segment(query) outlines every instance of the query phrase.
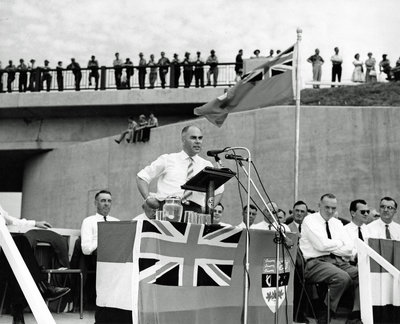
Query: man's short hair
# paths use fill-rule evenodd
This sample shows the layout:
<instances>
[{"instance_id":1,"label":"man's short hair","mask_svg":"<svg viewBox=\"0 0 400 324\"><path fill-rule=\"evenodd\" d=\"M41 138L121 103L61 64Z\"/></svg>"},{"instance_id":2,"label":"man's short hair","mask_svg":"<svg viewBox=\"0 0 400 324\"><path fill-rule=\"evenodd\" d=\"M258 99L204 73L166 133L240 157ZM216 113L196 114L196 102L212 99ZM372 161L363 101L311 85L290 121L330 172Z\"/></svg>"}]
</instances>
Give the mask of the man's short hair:
<instances>
[{"instance_id":1,"label":"man's short hair","mask_svg":"<svg viewBox=\"0 0 400 324\"><path fill-rule=\"evenodd\" d=\"M195 127L199 129L200 129L199 127L192 124L190 125L188 125L183 128L181 132L181 135L187 134L186 133L190 127Z\"/></svg>"},{"instance_id":2,"label":"man's short hair","mask_svg":"<svg viewBox=\"0 0 400 324\"><path fill-rule=\"evenodd\" d=\"M321 202L324 198L335 199L336 199L336 196L334 194L330 193L325 193L327 194L322 195L320 199Z\"/></svg>"},{"instance_id":3,"label":"man's short hair","mask_svg":"<svg viewBox=\"0 0 400 324\"><path fill-rule=\"evenodd\" d=\"M99 195L104 193L106 194L110 194L108 195L112 196L111 192L107 190L103 189L105 190L100 190L100 191L96 193L95 198L96 199L97 199Z\"/></svg>"},{"instance_id":4,"label":"man's short hair","mask_svg":"<svg viewBox=\"0 0 400 324\"><path fill-rule=\"evenodd\" d=\"M224 205L223 207L222 203L218 203L214 208L218 206L222 206L221 207L224 212Z\"/></svg>"},{"instance_id":5,"label":"man's short hair","mask_svg":"<svg viewBox=\"0 0 400 324\"><path fill-rule=\"evenodd\" d=\"M258 210L256 206L252 204L249 205L250 209L256 210L257 211ZM246 204L243 208L243 212L247 211L247 206Z\"/></svg>"},{"instance_id":6,"label":"man's short hair","mask_svg":"<svg viewBox=\"0 0 400 324\"><path fill-rule=\"evenodd\" d=\"M365 205L367 205L367 202L365 200L361 199L359 199L352 201L350 204L350 209L349 207L350 212L356 212L357 210L357 204L360 204L358 203Z\"/></svg>"},{"instance_id":7,"label":"man's short hair","mask_svg":"<svg viewBox=\"0 0 400 324\"><path fill-rule=\"evenodd\" d=\"M286 213L283 209L279 208L278 207L277 214L280 212L283 212L284 216L286 216Z\"/></svg>"},{"instance_id":8,"label":"man's short hair","mask_svg":"<svg viewBox=\"0 0 400 324\"><path fill-rule=\"evenodd\" d=\"M393 198L386 196L387 197L383 197L380 201L380 203L384 200L389 201L393 201L396 209L397 209L397 203Z\"/></svg>"},{"instance_id":9,"label":"man's short hair","mask_svg":"<svg viewBox=\"0 0 400 324\"><path fill-rule=\"evenodd\" d=\"M307 210L308 208L308 207L306 203L304 201L300 200L296 202L295 203L293 206L293 208L294 210L296 206L301 205L305 205Z\"/></svg>"}]
</instances>

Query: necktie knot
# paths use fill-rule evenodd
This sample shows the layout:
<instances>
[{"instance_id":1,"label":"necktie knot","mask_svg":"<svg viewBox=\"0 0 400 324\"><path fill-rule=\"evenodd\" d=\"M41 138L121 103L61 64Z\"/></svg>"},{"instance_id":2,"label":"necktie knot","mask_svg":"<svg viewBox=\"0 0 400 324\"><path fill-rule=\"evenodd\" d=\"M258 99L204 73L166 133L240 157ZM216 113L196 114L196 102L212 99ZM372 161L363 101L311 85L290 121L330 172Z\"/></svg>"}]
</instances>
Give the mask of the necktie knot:
<instances>
[{"instance_id":1,"label":"necktie knot","mask_svg":"<svg viewBox=\"0 0 400 324\"><path fill-rule=\"evenodd\" d=\"M103 216L105 222L107 222L107 216Z\"/></svg>"}]
</instances>

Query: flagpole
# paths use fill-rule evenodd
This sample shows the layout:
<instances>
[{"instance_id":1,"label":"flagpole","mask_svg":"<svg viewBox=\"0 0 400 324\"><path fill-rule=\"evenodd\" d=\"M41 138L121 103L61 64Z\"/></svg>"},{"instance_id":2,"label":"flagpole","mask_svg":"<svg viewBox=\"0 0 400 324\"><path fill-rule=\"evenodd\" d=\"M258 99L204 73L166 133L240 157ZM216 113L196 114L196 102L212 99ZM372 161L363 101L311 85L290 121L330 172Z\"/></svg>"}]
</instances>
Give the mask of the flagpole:
<instances>
[{"instance_id":1,"label":"flagpole","mask_svg":"<svg viewBox=\"0 0 400 324\"><path fill-rule=\"evenodd\" d=\"M301 82L299 65L300 57L300 43L302 36L302 29L298 27L297 29L296 60L295 72L296 80L296 89L295 100L296 104L295 113L295 156L294 177L295 175L294 184L294 201L295 203L298 199L299 173L299 148L300 126L300 80Z\"/></svg>"}]
</instances>

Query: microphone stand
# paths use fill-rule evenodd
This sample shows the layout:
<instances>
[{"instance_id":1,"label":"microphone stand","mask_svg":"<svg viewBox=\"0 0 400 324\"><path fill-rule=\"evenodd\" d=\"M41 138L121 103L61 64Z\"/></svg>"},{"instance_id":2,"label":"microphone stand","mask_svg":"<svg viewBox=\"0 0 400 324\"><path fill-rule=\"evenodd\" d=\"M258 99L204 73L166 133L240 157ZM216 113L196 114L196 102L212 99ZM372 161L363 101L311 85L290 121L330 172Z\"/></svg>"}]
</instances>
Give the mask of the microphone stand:
<instances>
[{"instance_id":1,"label":"microphone stand","mask_svg":"<svg viewBox=\"0 0 400 324\"><path fill-rule=\"evenodd\" d=\"M277 277L276 286L275 320L275 324L278 324L279 316L278 310L279 308L278 295L279 297L279 284L278 286L279 278L279 245L282 244L282 238L285 245L290 248L293 246L290 239L287 238L286 234L282 230L279 222L271 211L254 182L250 177L251 159L250 153L248 149L244 148L231 148L234 149L245 149L248 153L249 157L248 159L249 165L247 171L240 159L234 159L237 161L248 178L248 192L247 216L246 223L246 262L245 285L245 295L244 320L244 324L247 324L248 306L248 289L249 285L248 278L247 274L249 270L249 259L248 255L249 251L249 216L250 194L250 184L252 185L261 200L275 223L278 224L278 228L276 230L276 236L274 240L276 244L276 273Z\"/></svg>"},{"instance_id":2,"label":"microphone stand","mask_svg":"<svg viewBox=\"0 0 400 324\"><path fill-rule=\"evenodd\" d=\"M248 324L248 303L249 295L248 297L249 291L248 293L250 283L249 282L249 271L250 267L249 260L249 244L250 240L249 231L250 206L250 200L251 180L250 176L251 168L251 153L247 148L243 147L229 147L228 151L229 150L243 150L247 151L249 164L247 173L245 172L248 177L247 186L247 206L246 223L245 234L246 232L245 249L245 264L244 279L245 285L244 290L245 288L244 295L244 324ZM243 164L239 162L244 170Z\"/></svg>"}]
</instances>

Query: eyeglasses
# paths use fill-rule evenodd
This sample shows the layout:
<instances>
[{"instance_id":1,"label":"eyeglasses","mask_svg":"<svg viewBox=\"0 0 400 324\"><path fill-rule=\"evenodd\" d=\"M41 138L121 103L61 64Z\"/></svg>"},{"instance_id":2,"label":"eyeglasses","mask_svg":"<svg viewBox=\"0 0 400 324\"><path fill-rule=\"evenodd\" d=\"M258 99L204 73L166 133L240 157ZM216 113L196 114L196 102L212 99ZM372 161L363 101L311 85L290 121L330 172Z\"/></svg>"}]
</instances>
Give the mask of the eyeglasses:
<instances>
[{"instance_id":1,"label":"eyeglasses","mask_svg":"<svg viewBox=\"0 0 400 324\"><path fill-rule=\"evenodd\" d=\"M387 209L391 211L396 209L396 208L392 206L380 205L380 208L384 210Z\"/></svg>"},{"instance_id":2,"label":"eyeglasses","mask_svg":"<svg viewBox=\"0 0 400 324\"><path fill-rule=\"evenodd\" d=\"M214 210L214 214L218 213L216 214L222 214L222 210Z\"/></svg>"},{"instance_id":3,"label":"eyeglasses","mask_svg":"<svg viewBox=\"0 0 400 324\"><path fill-rule=\"evenodd\" d=\"M370 211L368 210L360 210L360 213L363 215L367 215L365 214L369 215L370 213Z\"/></svg>"}]
</instances>

